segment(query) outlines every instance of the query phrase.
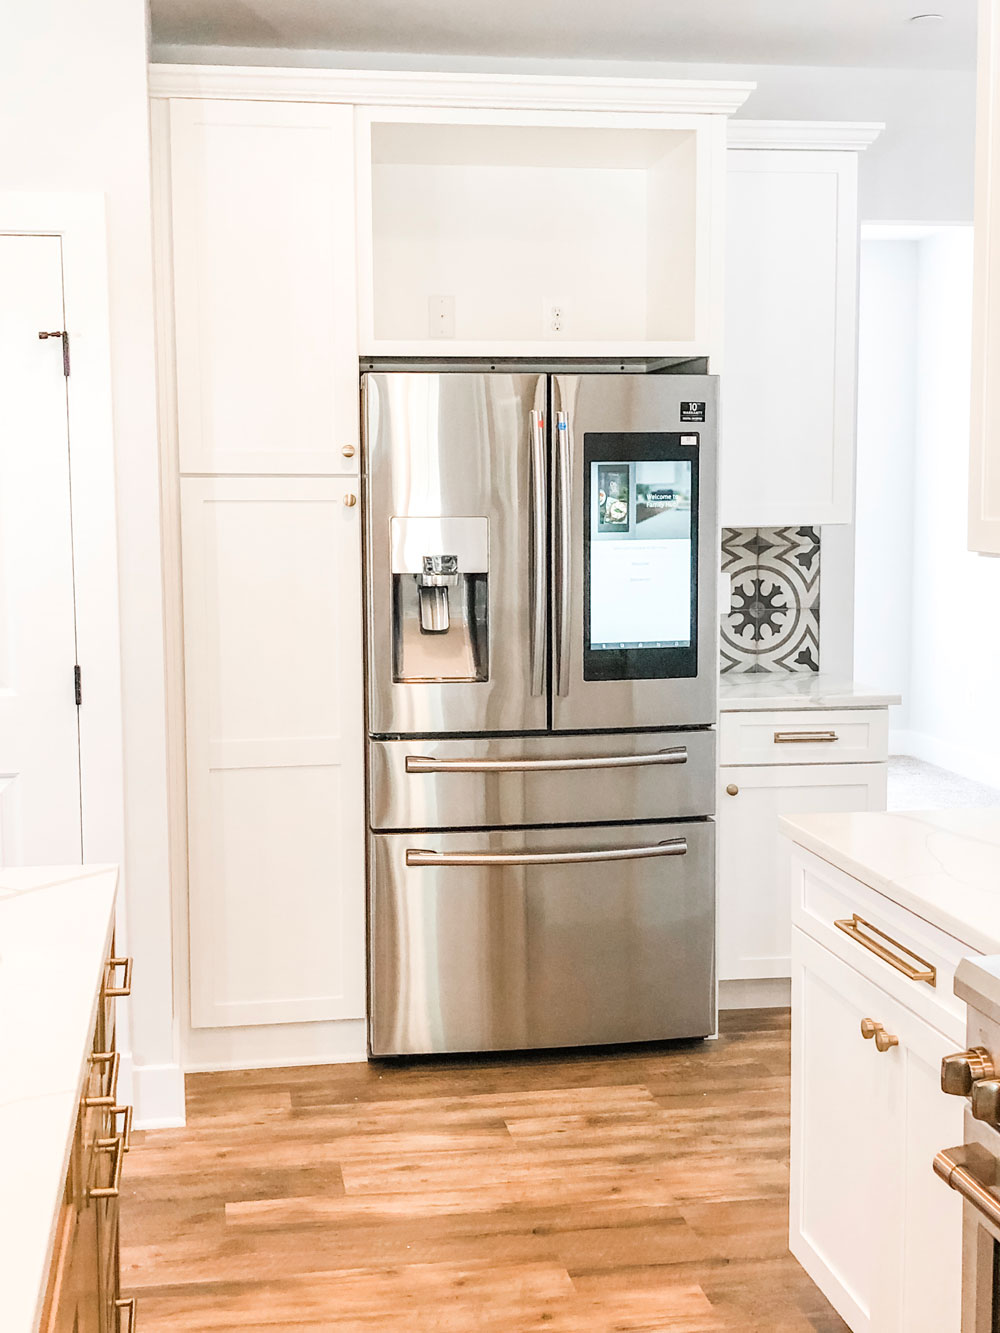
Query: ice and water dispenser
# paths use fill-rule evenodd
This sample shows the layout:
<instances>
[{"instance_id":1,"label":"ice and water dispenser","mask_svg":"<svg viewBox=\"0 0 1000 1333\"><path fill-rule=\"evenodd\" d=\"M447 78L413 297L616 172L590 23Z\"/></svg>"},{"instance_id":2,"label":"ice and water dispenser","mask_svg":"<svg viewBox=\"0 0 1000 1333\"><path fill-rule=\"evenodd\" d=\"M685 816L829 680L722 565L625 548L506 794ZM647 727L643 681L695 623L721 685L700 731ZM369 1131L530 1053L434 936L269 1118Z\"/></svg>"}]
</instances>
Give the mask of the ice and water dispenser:
<instances>
[{"instance_id":1,"label":"ice and water dispenser","mask_svg":"<svg viewBox=\"0 0 1000 1333\"><path fill-rule=\"evenodd\" d=\"M398 682L481 681L488 679L489 626L488 619L489 527L486 517L394 517L390 519L393 598L393 679Z\"/></svg>"}]
</instances>

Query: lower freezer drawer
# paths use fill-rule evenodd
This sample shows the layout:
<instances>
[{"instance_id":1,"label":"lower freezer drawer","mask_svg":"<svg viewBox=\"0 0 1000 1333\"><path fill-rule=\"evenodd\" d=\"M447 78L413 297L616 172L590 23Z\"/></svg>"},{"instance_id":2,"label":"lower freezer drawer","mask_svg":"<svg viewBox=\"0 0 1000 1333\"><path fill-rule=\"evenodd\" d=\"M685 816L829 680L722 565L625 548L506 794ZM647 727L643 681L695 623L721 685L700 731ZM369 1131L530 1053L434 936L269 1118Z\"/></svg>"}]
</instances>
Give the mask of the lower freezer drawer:
<instances>
[{"instance_id":1,"label":"lower freezer drawer","mask_svg":"<svg viewBox=\"0 0 1000 1333\"><path fill-rule=\"evenodd\" d=\"M705 1036L715 1031L714 936L715 916L714 823L703 821L625 826L371 835L369 1036L372 1056L558 1047Z\"/></svg>"}]
</instances>

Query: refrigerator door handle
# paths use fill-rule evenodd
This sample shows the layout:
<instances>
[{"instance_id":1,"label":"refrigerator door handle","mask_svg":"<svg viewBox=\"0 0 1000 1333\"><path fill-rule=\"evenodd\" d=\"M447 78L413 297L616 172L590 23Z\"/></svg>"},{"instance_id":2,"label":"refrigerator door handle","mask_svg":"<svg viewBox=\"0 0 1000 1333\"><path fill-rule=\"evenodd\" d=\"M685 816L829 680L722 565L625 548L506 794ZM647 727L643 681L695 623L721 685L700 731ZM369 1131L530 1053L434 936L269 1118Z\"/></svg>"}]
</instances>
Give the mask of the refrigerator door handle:
<instances>
[{"instance_id":1,"label":"refrigerator door handle","mask_svg":"<svg viewBox=\"0 0 1000 1333\"><path fill-rule=\"evenodd\" d=\"M558 466L558 487L559 517L556 544L558 599L556 612L557 630L556 657L556 692L560 697L569 694L571 582L570 571L571 558L570 543L571 517L571 462L568 418L566 411L557 411L556 416L556 447Z\"/></svg>"},{"instance_id":2,"label":"refrigerator door handle","mask_svg":"<svg viewBox=\"0 0 1000 1333\"><path fill-rule=\"evenodd\" d=\"M455 773L496 773L614 769L664 765L685 764L688 760L687 747L680 746L660 751L653 754L526 759L440 759L419 755L406 755L405 771L412 774Z\"/></svg>"},{"instance_id":3,"label":"refrigerator door handle","mask_svg":"<svg viewBox=\"0 0 1000 1333\"><path fill-rule=\"evenodd\" d=\"M668 839L655 845L600 849L583 849L565 852L536 852L510 853L470 852L439 853L424 849L408 848L405 853L405 864L409 867L489 867L550 865L621 861L685 855L689 849L685 838Z\"/></svg>"},{"instance_id":4,"label":"refrigerator door handle","mask_svg":"<svg viewBox=\"0 0 1000 1333\"><path fill-rule=\"evenodd\" d=\"M530 610L531 624L530 647L530 691L532 696L542 696L545 687L546 625L547 612L545 578L546 550L546 457L543 413L537 410L531 410L531 483L532 530L530 557Z\"/></svg>"}]
</instances>

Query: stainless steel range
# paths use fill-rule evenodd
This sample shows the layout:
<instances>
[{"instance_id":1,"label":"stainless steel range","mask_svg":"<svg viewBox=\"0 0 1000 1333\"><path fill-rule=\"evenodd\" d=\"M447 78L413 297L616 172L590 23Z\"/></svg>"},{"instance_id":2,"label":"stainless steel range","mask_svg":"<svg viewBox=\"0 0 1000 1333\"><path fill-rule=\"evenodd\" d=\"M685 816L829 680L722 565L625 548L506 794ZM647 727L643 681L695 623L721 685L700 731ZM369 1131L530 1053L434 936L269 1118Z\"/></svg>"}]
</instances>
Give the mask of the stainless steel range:
<instances>
[{"instance_id":1,"label":"stainless steel range","mask_svg":"<svg viewBox=\"0 0 1000 1333\"><path fill-rule=\"evenodd\" d=\"M963 1197L962 1333L1000 1333L1000 957L963 959L956 972L954 990L967 1004L967 1050L945 1058L942 1064L942 1091L968 1098L965 1115L965 1143L939 1152L934 1161L934 1171Z\"/></svg>"},{"instance_id":2,"label":"stainless steel range","mask_svg":"<svg viewBox=\"0 0 1000 1333\"><path fill-rule=\"evenodd\" d=\"M382 371L363 375L369 754L369 1038L372 1055L566 1046L708 1035L715 1030L714 939L715 908L714 829L717 658L716 379L701 375L491 372Z\"/></svg>"}]
</instances>

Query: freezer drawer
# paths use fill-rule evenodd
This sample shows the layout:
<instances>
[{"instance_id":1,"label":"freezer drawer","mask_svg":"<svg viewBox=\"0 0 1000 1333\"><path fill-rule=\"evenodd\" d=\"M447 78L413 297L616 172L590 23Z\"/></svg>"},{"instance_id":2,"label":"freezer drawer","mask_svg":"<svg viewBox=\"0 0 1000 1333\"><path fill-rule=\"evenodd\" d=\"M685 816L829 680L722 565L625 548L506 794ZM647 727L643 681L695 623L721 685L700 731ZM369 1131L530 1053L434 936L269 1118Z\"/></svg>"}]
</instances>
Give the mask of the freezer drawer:
<instances>
[{"instance_id":1,"label":"freezer drawer","mask_svg":"<svg viewBox=\"0 0 1000 1333\"><path fill-rule=\"evenodd\" d=\"M370 810L372 828L464 828L686 818L713 813L716 793L716 732L695 730L641 734L448 740L371 741L369 755Z\"/></svg>"},{"instance_id":2,"label":"freezer drawer","mask_svg":"<svg viewBox=\"0 0 1000 1333\"><path fill-rule=\"evenodd\" d=\"M707 1036L715 1030L714 937L714 823L705 821L606 828L557 828L484 832L372 834L370 852L370 1046L372 1055L526 1049Z\"/></svg>"}]
</instances>

